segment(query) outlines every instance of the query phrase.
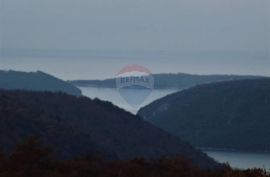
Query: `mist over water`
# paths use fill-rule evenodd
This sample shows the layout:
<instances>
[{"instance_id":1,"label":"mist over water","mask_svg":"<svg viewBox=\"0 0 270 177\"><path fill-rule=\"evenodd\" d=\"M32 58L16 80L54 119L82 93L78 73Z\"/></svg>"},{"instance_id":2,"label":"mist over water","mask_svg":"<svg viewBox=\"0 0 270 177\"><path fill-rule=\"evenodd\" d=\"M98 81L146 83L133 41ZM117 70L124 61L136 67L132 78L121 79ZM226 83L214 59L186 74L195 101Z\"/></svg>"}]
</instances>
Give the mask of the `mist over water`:
<instances>
[{"instance_id":1,"label":"mist over water","mask_svg":"<svg viewBox=\"0 0 270 177\"><path fill-rule=\"evenodd\" d=\"M117 90L118 89L104 88L100 88L84 87L80 87L80 88L82 91L83 95L84 95L92 99L97 98L102 100L111 102L117 106L126 110L134 114L136 114L139 109L144 106L158 99L167 95L179 91L177 90L172 90L174 89L168 90L153 90L150 94L144 101L142 104L136 107L134 107L125 101L121 96ZM134 93L132 94L137 94L135 93L139 91L134 89L129 91Z\"/></svg>"},{"instance_id":2,"label":"mist over water","mask_svg":"<svg viewBox=\"0 0 270 177\"><path fill-rule=\"evenodd\" d=\"M117 0L113 1L105 0L0 0L0 70L36 71L40 70L64 80L86 80L114 78L122 67L132 64L137 64L146 67L153 73L172 73L207 74L226 74L270 76L270 0L264 0L146 0ZM153 90L140 106L134 108L124 100L116 89L81 87L83 95L92 98L97 98L111 102L117 106L136 115L139 108L178 90ZM250 168L256 167L270 169L270 155L253 153L206 151L207 154L220 162L229 162L232 167L241 168ZM131 90L131 94L135 94L136 90Z\"/></svg>"},{"instance_id":3,"label":"mist over water","mask_svg":"<svg viewBox=\"0 0 270 177\"><path fill-rule=\"evenodd\" d=\"M229 163L232 167L241 169L256 168L261 168L270 171L270 153L252 153L244 152L228 151L206 150L205 153L219 162L224 163ZM136 114L139 108L144 106L160 98L172 93L177 92L177 90L153 90L149 97L144 101L140 107L135 107L130 106L119 94L116 89L106 88L80 87L84 95L92 99L96 98L107 101L111 102L117 106L130 112ZM132 90L135 92L137 90Z\"/></svg>"}]
</instances>

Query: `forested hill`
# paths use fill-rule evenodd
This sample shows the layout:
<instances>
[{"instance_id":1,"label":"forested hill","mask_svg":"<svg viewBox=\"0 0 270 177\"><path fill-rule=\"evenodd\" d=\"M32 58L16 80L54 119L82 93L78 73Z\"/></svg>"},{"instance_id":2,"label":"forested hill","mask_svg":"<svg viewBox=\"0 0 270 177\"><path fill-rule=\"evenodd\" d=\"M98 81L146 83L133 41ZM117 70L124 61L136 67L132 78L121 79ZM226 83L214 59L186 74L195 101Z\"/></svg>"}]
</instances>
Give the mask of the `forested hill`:
<instances>
[{"instance_id":1,"label":"forested hill","mask_svg":"<svg viewBox=\"0 0 270 177\"><path fill-rule=\"evenodd\" d=\"M253 79L262 78L261 76L249 76L227 75L194 75L182 73L177 73L179 74L153 74L154 78L154 88L157 89L184 89L201 84L209 83L213 82L231 80ZM68 81L72 84L79 87L88 87L109 88L116 88L116 84L115 79L108 79L104 80L82 80Z\"/></svg>"},{"instance_id":2,"label":"forested hill","mask_svg":"<svg viewBox=\"0 0 270 177\"><path fill-rule=\"evenodd\" d=\"M81 92L79 89L72 85L64 81L54 77L50 75L40 71L34 72L28 72L10 71L6 71L0 70L0 88L4 89L13 90L21 90L42 91L63 92L70 94L79 96L80 94L81 96Z\"/></svg>"},{"instance_id":3,"label":"forested hill","mask_svg":"<svg viewBox=\"0 0 270 177\"><path fill-rule=\"evenodd\" d=\"M180 155L191 160L197 165L203 167L212 167L217 165L214 161L201 152L195 149L190 145L176 137L146 122L139 117L129 113L109 103L98 100L94 100L84 97L76 97L61 93L39 92L13 91L0 90L0 143L1 149L5 149L5 151L9 151L14 148L16 144L23 141L32 136L39 137L46 146L51 146L55 150L56 154L62 158L71 158L79 156L84 157L91 156L99 154L108 158L129 159L142 157L147 158L157 158L165 156L171 156Z\"/></svg>"},{"instance_id":4,"label":"forested hill","mask_svg":"<svg viewBox=\"0 0 270 177\"><path fill-rule=\"evenodd\" d=\"M202 85L195 87L169 95L154 102L141 109L138 114L151 123L180 137L189 142L196 147L225 149L245 151L270 151L270 131L269 127L270 123L270 79L258 79L254 80L228 81Z\"/></svg>"}]
</instances>

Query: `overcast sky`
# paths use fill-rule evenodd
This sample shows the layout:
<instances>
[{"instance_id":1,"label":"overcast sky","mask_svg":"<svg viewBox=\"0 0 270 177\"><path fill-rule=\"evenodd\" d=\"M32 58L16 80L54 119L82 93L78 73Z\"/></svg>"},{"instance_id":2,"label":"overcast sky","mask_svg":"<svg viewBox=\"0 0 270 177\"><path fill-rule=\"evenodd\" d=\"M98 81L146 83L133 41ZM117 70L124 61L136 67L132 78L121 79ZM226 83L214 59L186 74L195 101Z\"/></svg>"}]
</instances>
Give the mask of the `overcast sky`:
<instances>
[{"instance_id":1,"label":"overcast sky","mask_svg":"<svg viewBox=\"0 0 270 177\"><path fill-rule=\"evenodd\" d=\"M205 59L205 63L209 61L206 55L200 58L198 52L206 51L216 53L220 52L228 57L231 52L232 56L226 69L220 71L226 73L254 73L270 75L270 66L264 66L269 63L270 35L270 6L269 0L1 0L0 15L1 21L0 25L1 43L2 48L15 49L33 49L60 50L123 51L149 51L153 53L148 59L153 62L155 57L166 59L166 55L161 56L155 51L165 51L169 53L194 53L198 58L194 57L187 72L200 73L194 64L199 60ZM209 62L208 73L217 72L221 69L211 67ZM251 66L260 65L252 70L245 70L243 65ZM12 63L2 59L2 65L10 67ZM172 63L172 72L181 71L186 67L176 69ZM187 62L186 58L181 64L178 60L177 64L184 66ZM168 57L168 62L176 60L174 55L174 60ZM161 72L155 69L162 66L157 66L152 69ZM140 59L148 58L141 55ZM206 67L202 73L207 73ZM109 51L105 56L110 57ZM235 68L230 72L229 67ZM235 61L239 65L237 69Z\"/></svg>"}]
</instances>

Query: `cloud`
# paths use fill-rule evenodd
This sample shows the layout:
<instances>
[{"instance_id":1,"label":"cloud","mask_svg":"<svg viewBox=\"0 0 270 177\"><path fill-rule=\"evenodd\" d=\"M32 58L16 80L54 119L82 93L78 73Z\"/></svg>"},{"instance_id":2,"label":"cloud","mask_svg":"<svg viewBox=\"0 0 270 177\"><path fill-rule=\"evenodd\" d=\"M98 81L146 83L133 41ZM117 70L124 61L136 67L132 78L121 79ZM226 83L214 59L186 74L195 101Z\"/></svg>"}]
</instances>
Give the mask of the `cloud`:
<instances>
[{"instance_id":1,"label":"cloud","mask_svg":"<svg viewBox=\"0 0 270 177\"><path fill-rule=\"evenodd\" d=\"M269 13L269 4L268 0L183 0L139 0L135 1L131 0L76 0L78 1L70 0L2 0L3 6L1 27L3 36L2 43L4 48L28 48L51 49L80 49L121 50L165 50L198 51L205 50L264 51L269 48Z\"/></svg>"}]
</instances>

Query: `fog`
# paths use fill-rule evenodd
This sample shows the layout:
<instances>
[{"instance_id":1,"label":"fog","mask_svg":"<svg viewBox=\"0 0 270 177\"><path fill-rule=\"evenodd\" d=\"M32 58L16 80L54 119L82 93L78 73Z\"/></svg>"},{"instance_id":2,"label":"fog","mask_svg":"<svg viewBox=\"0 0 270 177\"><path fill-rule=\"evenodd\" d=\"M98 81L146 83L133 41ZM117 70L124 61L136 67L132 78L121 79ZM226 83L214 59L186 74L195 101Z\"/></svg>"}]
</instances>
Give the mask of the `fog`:
<instances>
[{"instance_id":1,"label":"fog","mask_svg":"<svg viewBox=\"0 0 270 177\"><path fill-rule=\"evenodd\" d=\"M54 74L64 79L87 78L99 78L110 77L126 64L135 63L145 65L155 72L221 73L236 74L247 74L270 75L269 51L270 47L270 9L269 0L135 0L49 0L1 0L0 15L1 20L0 32L1 36L0 41L2 51L0 57L0 69L43 70ZM63 73L63 69L70 71Z\"/></svg>"}]
</instances>

